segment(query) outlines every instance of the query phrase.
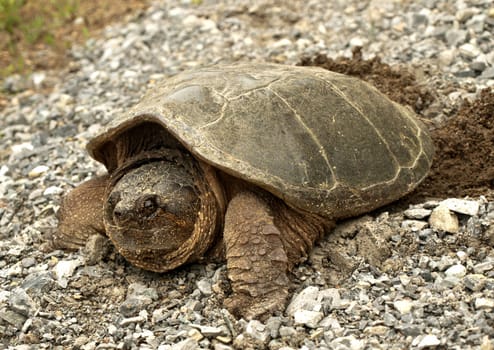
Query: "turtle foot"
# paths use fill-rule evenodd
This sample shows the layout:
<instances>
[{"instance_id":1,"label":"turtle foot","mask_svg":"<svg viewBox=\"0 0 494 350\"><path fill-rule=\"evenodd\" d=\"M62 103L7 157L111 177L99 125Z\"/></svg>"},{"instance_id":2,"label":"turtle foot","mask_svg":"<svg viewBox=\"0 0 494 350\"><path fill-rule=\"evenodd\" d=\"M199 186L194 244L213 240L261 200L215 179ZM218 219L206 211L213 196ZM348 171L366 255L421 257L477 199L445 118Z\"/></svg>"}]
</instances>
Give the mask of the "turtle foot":
<instances>
[{"instance_id":1,"label":"turtle foot","mask_svg":"<svg viewBox=\"0 0 494 350\"><path fill-rule=\"evenodd\" d=\"M283 313L285 309L288 293L288 289L281 289L255 297L242 293L235 293L230 297L225 300L224 304L228 311L237 317L242 317L247 320L258 319L256 320L264 321L268 318L274 315Z\"/></svg>"}]
</instances>

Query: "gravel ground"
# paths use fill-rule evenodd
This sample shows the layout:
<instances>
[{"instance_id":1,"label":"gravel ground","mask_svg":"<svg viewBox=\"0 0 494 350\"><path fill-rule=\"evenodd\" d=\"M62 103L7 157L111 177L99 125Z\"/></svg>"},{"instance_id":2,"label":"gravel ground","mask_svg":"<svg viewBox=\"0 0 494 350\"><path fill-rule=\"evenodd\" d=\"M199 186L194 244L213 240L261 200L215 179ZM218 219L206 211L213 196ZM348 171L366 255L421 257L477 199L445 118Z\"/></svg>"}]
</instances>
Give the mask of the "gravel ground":
<instances>
[{"instance_id":1,"label":"gravel ground","mask_svg":"<svg viewBox=\"0 0 494 350\"><path fill-rule=\"evenodd\" d=\"M5 88L14 94L10 105L0 113L0 342L0 348L17 349L230 349L234 348L305 349L494 349L494 204L491 191L471 198L438 198L407 206L390 206L371 215L344 222L315 248L309 260L294 271L294 296L284 315L273 317L265 322L237 320L220 306L228 291L224 265L193 265L168 274L153 274L130 266L120 256L100 242L89 242L84 253L47 252L42 249L44 238L54 231L61 195L85 179L105 171L102 166L89 159L83 147L113 115L131 107L155 81L191 67L219 62L250 61L297 64L302 58L322 53L331 57L350 56L353 47L363 46L364 57L380 56L384 62L408 67L422 83L438 95L444 108L424 113L436 126L446 122L464 98L473 100L483 88L494 86L494 7L491 0L449 1L445 0L301 1L204 1L197 5L195 1L160 1L128 23L107 28L100 39L90 39L85 46L72 49L73 62L67 71L55 73L34 72L28 80L14 76L8 79ZM39 93L46 85L55 87L48 96Z\"/></svg>"}]
</instances>

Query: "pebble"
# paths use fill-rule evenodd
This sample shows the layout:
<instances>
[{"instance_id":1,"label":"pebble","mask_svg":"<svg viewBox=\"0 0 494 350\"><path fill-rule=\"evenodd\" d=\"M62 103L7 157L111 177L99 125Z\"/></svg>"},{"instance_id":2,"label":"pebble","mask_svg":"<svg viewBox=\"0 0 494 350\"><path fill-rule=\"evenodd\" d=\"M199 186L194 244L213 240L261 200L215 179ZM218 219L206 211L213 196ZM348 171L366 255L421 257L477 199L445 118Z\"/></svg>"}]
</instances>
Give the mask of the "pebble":
<instances>
[{"instance_id":1,"label":"pebble","mask_svg":"<svg viewBox=\"0 0 494 350\"><path fill-rule=\"evenodd\" d=\"M473 266L473 271L478 274L482 274L483 273L494 269L494 260L491 260L483 262L477 264Z\"/></svg>"},{"instance_id":2,"label":"pebble","mask_svg":"<svg viewBox=\"0 0 494 350\"><path fill-rule=\"evenodd\" d=\"M494 299L490 298L476 298L475 301L475 308L478 309L493 309L494 307Z\"/></svg>"},{"instance_id":3,"label":"pebble","mask_svg":"<svg viewBox=\"0 0 494 350\"><path fill-rule=\"evenodd\" d=\"M190 325L190 326L198 329L201 333L202 334L207 337L216 337L221 335L225 333L224 332L221 328L217 327L205 326L193 324Z\"/></svg>"},{"instance_id":4,"label":"pebble","mask_svg":"<svg viewBox=\"0 0 494 350\"><path fill-rule=\"evenodd\" d=\"M9 305L12 310L26 317L32 316L34 312L38 307L32 298L27 294L25 290L21 288L18 288L13 290L9 297Z\"/></svg>"},{"instance_id":5,"label":"pebble","mask_svg":"<svg viewBox=\"0 0 494 350\"><path fill-rule=\"evenodd\" d=\"M427 227L428 225L429 224L425 221L419 220L404 220L403 222L402 220L401 226L402 228L410 230L416 232L421 231Z\"/></svg>"},{"instance_id":6,"label":"pebble","mask_svg":"<svg viewBox=\"0 0 494 350\"><path fill-rule=\"evenodd\" d=\"M486 283L487 278L484 275L480 274L469 274L471 275L466 275L463 280L465 287L474 292L476 292L481 291L484 287Z\"/></svg>"},{"instance_id":7,"label":"pebble","mask_svg":"<svg viewBox=\"0 0 494 350\"><path fill-rule=\"evenodd\" d=\"M293 316L298 311L304 310L313 311L317 304L318 304L319 288L314 286L309 286L303 290L297 295L292 299L286 310L288 315Z\"/></svg>"},{"instance_id":8,"label":"pebble","mask_svg":"<svg viewBox=\"0 0 494 350\"><path fill-rule=\"evenodd\" d=\"M207 296L213 294L211 282L209 279L205 278L203 279L202 279L197 282L197 286L201 293Z\"/></svg>"},{"instance_id":9,"label":"pebble","mask_svg":"<svg viewBox=\"0 0 494 350\"><path fill-rule=\"evenodd\" d=\"M437 336L433 335L424 335L426 336L421 336L416 338L412 341L412 345L417 344L415 345L417 349L421 349L439 346L441 343ZM421 339L418 341L417 343L417 339Z\"/></svg>"},{"instance_id":10,"label":"pebble","mask_svg":"<svg viewBox=\"0 0 494 350\"><path fill-rule=\"evenodd\" d=\"M480 206L479 202L470 200L465 200L454 198L448 198L439 204L446 206L450 210L458 213L467 215L472 216L478 216Z\"/></svg>"},{"instance_id":11,"label":"pebble","mask_svg":"<svg viewBox=\"0 0 494 350\"><path fill-rule=\"evenodd\" d=\"M245 329L245 334L252 338L261 342L264 343L268 340L269 336L269 334L265 325L259 321L257 320L250 320Z\"/></svg>"},{"instance_id":12,"label":"pebble","mask_svg":"<svg viewBox=\"0 0 494 350\"><path fill-rule=\"evenodd\" d=\"M47 172L50 168L48 166L44 165L40 165L35 167L29 171L28 176L31 178L35 178L40 176Z\"/></svg>"},{"instance_id":13,"label":"pebble","mask_svg":"<svg viewBox=\"0 0 494 350\"><path fill-rule=\"evenodd\" d=\"M127 297L124 302L120 304L119 309L120 313L124 316L129 317L138 313L146 306L152 303L153 301L158 299L157 291L153 288L149 288L142 284L138 283L131 283L128 288Z\"/></svg>"},{"instance_id":14,"label":"pebble","mask_svg":"<svg viewBox=\"0 0 494 350\"><path fill-rule=\"evenodd\" d=\"M466 267L460 264L457 264L450 267L445 271L445 275L450 277L461 278L465 276L466 274Z\"/></svg>"},{"instance_id":15,"label":"pebble","mask_svg":"<svg viewBox=\"0 0 494 350\"><path fill-rule=\"evenodd\" d=\"M388 327L384 326L369 326L364 329L364 334L372 335L376 336L380 336L382 337L386 335L390 329Z\"/></svg>"},{"instance_id":16,"label":"pebble","mask_svg":"<svg viewBox=\"0 0 494 350\"><path fill-rule=\"evenodd\" d=\"M365 347L365 342L362 340L358 339L351 335L349 336L337 338L333 340L328 344L331 349L340 350L363 350Z\"/></svg>"},{"instance_id":17,"label":"pebble","mask_svg":"<svg viewBox=\"0 0 494 350\"><path fill-rule=\"evenodd\" d=\"M321 312L305 310L299 310L294 313L293 317L294 317L295 324L301 324L306 326L307 327L312 328L317 328L319 321L323 320L324 314Z\"/></svg>"},{"instance_id":18,"label":"pebble","mask_svg":"<svg viewBox=\"0 0 494 350\"><path fill-rule=\"evenodd\" d=\"M57 283L63 288L67 288L68 280L73 274L78 267L82 265L82 261L78 259L72 260L65 260L59 261L56 265L53 270Z\"/></svg>"},{"instance_id":19,"label":"pebble","mask_svg":"<svg viewBox=\"0 0 494 350\"><path fill-rule=\"evenodd\" d=\"M99 234L95 234L97 235L92 235L88 238L85 246L83 252L84 250L85 265L92 265L96 264L102 260L108 253L110 249L110 243L107 237Z\"/></svg>"},{"instance_id":20,"label":"pebble","mask_svg":"<svg viewBox=\"0 0 494 350\"><path fill-rule=\"evenodd\" d=\"M445 205L440 205L432 211L429 219L429 223L431 227L437 230L444 231L450 233L457 233L459 229L459 224L457 216L450 212L450 211Z\"/></svg>"},{"instance_id":21,"label":"pebble","mask_svg":"<svg viewBox=\"0 0 494 350\"><path fill-rule=\"evenodd\" d=\"M432 210L423 208L412 208L404 211L404 214L407 218L412 219L418 219L416 220L424 219L428 217L429 217L432 212Z\"/></svg>"},{"instance_id":22,"label":"pebble","mask_svg":"<svg viewBox=\"0 0 494 350\"><path fill-rule=\"evenodd\" d=\"M412 311L413 303L409 300L396 300L398 301L394 301L393 305L396 310L402 314L406 314Z\"/></svg>"}]
</instances>

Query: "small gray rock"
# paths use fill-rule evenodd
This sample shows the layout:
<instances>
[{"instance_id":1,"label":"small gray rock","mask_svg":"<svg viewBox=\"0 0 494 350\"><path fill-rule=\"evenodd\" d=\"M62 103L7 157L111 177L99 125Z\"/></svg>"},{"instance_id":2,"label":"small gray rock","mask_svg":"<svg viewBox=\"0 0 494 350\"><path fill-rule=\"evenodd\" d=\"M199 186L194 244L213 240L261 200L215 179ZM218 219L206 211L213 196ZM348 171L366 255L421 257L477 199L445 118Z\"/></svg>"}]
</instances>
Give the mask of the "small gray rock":
<instances>
[{"instance_id":1,"label":"small gray rock","mask_svg":"<svg viewBox=\"0 0 494 350\"><path fill-rule=\"evenodd\" d=\"M486 283L487 278L484 275L480 274L469 274L464 277L463 282L465 286L465 287L474 292L476 292L481 291L484 287Z\"/></svg>"},{"instance_id":2,"label":"small gray rock","mask_svg":"<svg viewBox=\"0 0 494 350\"><path fill-rule=\"evenodd\" d=\"M494 79L494 67L489 67L485 69L480 76L481 79Z\"/></svg>"},{"instance_id":3,"label":"small gray rock","mask_svg":"<svg viewBox=\"0 0 494 350\"><path fill-rule=\"evenodd\" d=\"M96 264L102 260L108 254L110 247L110 243L107 237L97 234L89 237L84 248L84 253L85 263L88 265L92 265Z\"/></svg>"},{"instance_id":4,"label":"small gray rock","mask_svg":"<svg viewBox=\"0 0 494 350\"><path fill-rule=\"evenodd\" d=\"M204 278L200 280L196 282L196 284L198 288L203 295L209 296L213 294L212 288L212 284L210 279L208 278Z\"/></svg>"},{"instance_id":5,"label":"small gray rock","mask_svg":"<svg viewBox=\"0 0 494 350\"><path fill-rule=\"evenodd\" d=\"M479 212L480 206L479 202L470 200L466 200L454 198L449 198L439 203L440 205L444 205L450 210L458 213L467 215L472 216L477 216Z\"/></svg>"},{"instance_id":6,"label":"small gray rock","mask_svg":"<svg viewBox=\"0 0 494 350\"><path fill-rule=\"evenodd\" d=\"M32 316L39 306L35 302L26 292L23 288L16 288L10 293L9 300L9 305L12 310L22 315L27 317Z\"/></svg>"},{"instance_id":7,"label":"small gray rock","mask_svg":"<svg viewBox=\"0 0 494 350\"><path fill-rule=\"evenodd\" d=\"M149 288L139 283L133 283L129 285L129 286L126 300L119 306L119 310L122 315L126 317L130 317L138 313L145 307L153 302L153 300L157 300L158 296L157 291L153 288Z\"/></svg>"},{"instance_id":8,"label":"small gray rock","mask_svg":"<svg viewBox=\"0 0 494 350\"><path fill-rule=\"evenodd\" d=\"M473 271L477 274L481 274L483 273L491 270L494 269L494 260L490 260L474 265L473 267Z\"/></svg>"}]
</instances>

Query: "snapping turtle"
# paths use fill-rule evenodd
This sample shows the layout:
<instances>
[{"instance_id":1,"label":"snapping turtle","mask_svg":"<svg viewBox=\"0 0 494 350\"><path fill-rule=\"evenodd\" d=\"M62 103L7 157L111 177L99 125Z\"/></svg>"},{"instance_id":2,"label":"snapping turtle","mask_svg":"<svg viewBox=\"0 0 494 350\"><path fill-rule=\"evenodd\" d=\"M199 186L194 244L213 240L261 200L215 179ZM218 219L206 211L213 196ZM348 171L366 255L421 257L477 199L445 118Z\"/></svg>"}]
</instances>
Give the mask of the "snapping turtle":
<instances>
[{"instance_id":1,"label":"snapping turtle","mask_svg":"<svg viewBox=\"0 0 494 350\"><path fill-rule=\"evenodd\" d=\"M368 84L357 79L318 68L298 67L269 64L245 64L204 68L178 74L153 87L132 110L113 119L102 132L89 142L87 148L91 156L105 165L109 175L94 178L80 185L64 197L59 213L60 224L53 241L57 247L77 249L93 234L107 235L120 254L133 264L145 269L160 272L169 271L181 265L209 258L226 258L233 294L224 303L233 313L247 318L262 317L283 309L288 295L288 271L306 257L316 240L329 230L335 220L361 214L391 202L411 191L425 176L431 165L433 147L427 131L410 110L391 101Z\"/></svg>"}]
</instances>

